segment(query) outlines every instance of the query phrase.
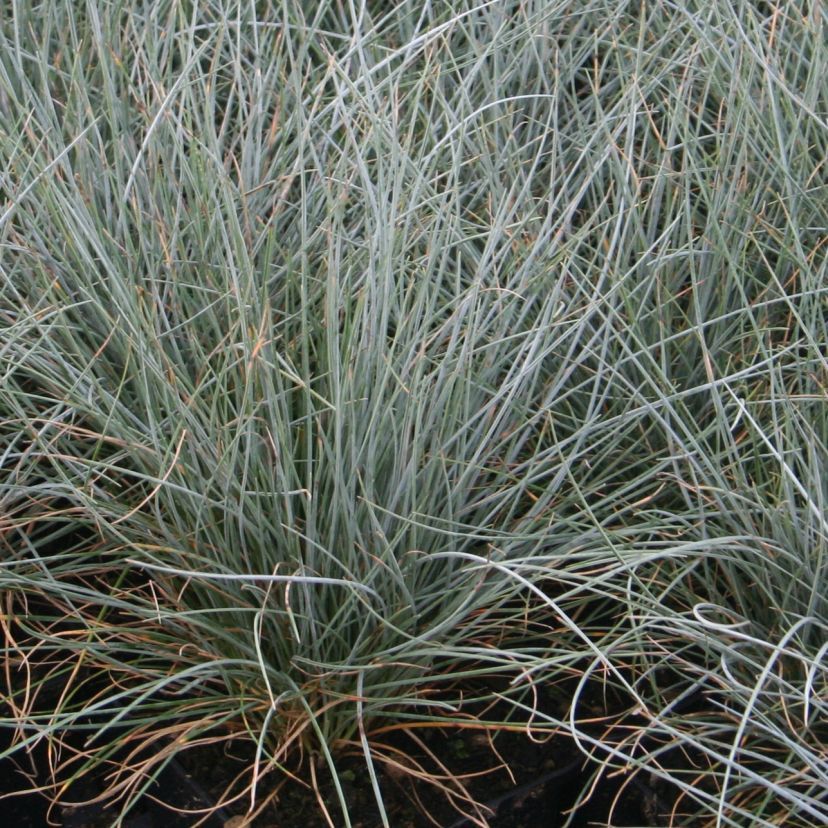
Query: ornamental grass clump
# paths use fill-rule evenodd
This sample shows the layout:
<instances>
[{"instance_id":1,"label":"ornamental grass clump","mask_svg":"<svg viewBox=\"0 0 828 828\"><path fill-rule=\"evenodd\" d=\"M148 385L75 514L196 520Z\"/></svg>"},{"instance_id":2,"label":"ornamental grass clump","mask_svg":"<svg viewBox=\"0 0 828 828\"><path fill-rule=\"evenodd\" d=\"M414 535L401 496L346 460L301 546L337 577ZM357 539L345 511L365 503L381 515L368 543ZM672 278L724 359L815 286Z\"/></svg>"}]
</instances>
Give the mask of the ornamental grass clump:
<instances>
[{"instance_id":1,"label":"ornamental grass clump","mask_svg":"<svg viewBox=\"0 0 828 828\"><path fill-rule=\"evenodd\" d=\"M568 733L600 779L615 767L662 777L671 784L674 825L809 825L825 818L826 449L826 189L825 12L755 3L656 4L591 2L279 3L32 4L17 0L0 19L0 580L11 751L50 744L47 789L59 799L70 781L105 765L117 823L175 754L209 740L251 739L256 757L223 800L246 799L251 821L277 789L272 778L331 779L338 796L318 803L330 825L351 825L355 815L338 776L342 757L362 755L385 826L384 787L401 772L431 779L460 811L487 825L464 781L414 762L386 734L416 736L422 727ZM596 684L621 701L597 737L580 703ZM538 689L575 679L567 715L538 707Z\"/></svg>"}]
</instances>

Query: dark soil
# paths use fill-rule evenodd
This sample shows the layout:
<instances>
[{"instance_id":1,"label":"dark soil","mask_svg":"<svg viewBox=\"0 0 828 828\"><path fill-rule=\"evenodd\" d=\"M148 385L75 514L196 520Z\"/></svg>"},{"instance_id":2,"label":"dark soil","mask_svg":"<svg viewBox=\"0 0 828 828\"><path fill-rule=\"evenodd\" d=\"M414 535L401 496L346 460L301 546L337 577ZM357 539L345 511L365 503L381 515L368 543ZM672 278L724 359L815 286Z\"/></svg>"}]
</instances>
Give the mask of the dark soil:
<instances>
[{"instance_id":1,"label":"dark soil","mask_svg":"<svg viewBox=\"0 0 828 828\"><path fill-rule=\"evenodd\" d=\"M85 776L71 785L62 801L52 805L47 795L29 792L33 786L49 784L44 771L48 766L44 748L39 746L29 753L20 751L0 761L0 824L17 828L46 828L51 825L66 828L111 828L114 822L114 810L94 801L105 789L104 774ZM215 802L208 793L201 790L177 765L170 766L123 823L124 828L189 828L196 822L192 816L183 817L163 805L164 801L174 803L178 808L201 809L209 807ZM9 747L9 732L0 732L0 754ZM205 828L223 828L222 820L209 820Z\"/></svg>"},{"instance_id":2,"label":"dark soil","mask_svg":"<svg viewBox=\"0 0 828 828\"><path fill-rule=\"evenodd\" d=\"M583 788L592 780L570 739L562 737L540 746L517 734L505 734L499 739L498 750L509 764L518 784L513 784L506 772L495 773L468 787L473 796L492 810L486 812L492 828L562 827ZM580 807L571 824L574 828L601 825L647 828L669 824L658 811L668 811L663 792L641 781L618 778L600 783L586 805ZM394 777L380 770L380 783L391 828L472 828L473 822L459 816L441 795L428 785ZM276 800L252 824L263 828L327 828L314 795L297 785L285 785ZM382 824L362 759L340 764L340 775L356 828L379 828ZM467 734L454 732L432 737L428 748L435 750L442 741L440 759L456 773L473 772L481 765L492 766L492 756L488 750L477 746ZM201 771L216 780L232 775L232 765L241 770L245 759L222 756L218 749L213 762L206 753L184 761L195 773L198 760L206 762ZM332 785L320 781L334 824L341 824ZM243 813L244 809L231 806L226 810L235 815Z\"/></svg>"},{"instance_id":3,"label":"dark soil","mask_svg":"<svg viewBox=\"0 0 828 828\"><path fill-rule=\"evenodd\" d=\"M588 766L572 740L564 735L538 743L521 732L501 732L494 738L493 747L479 731L424 728L413 732L420 744L401 730L381 738L404 761L416 761L433 774L442 772L428 756L436 756L448 771L458 777L490 771L467 782L469 794L489 808L484 811L492 828L561 827L584 789L592 783L594 766ZM121 823L124 828L189 828L200 822L196 812L207 814L200 823L209 828L234 828L249 803L245 797L209 813L232 783L253 761L253 747L248 740L236 740L187 750L166 767L155 784ZM22 828L112 828L118 810L98 801L106 786L106 773L88 774L72 784L59 803L51 804L45 795L21 793L47 783L45 745L40 745L30 753L20 751L0 762L0 824ZM632 779L621 775L599 781L587 802L578 808L571 826L605 825L647 828L669 824L663 815L669 813L675 794L640 775ZM394 772L377 762L379 783L391 828L467 828L471 826L435 787ZM268 803L253 821L254 828L329 828L321 814L317 795L307 787L273 773L260 780L258 801ZM356 828L379 828L382 824L363 757L361 753L336 759L338 774ZM317 767L319 792L336 826L342 822L334 787L325 766ZM561 688L549 689L540 696L540 706L555 717L565 716L570 696ZM11 746L10 710L0 702L0 756ZM598 716L615 704L604 696L603 688L596 688L592 702L585 700ZM307 780L307 767L298 774ZM490 718L497 719L497 711L489 711ZM70 744L76 736L64 734Z\"/></svg>"},{"instance_id":4,"label":"dark soil","mask_svg":"<svg viewBox=\"0 0 828 828\"><path fill-rule=\"evenodd\" d=\"M571 739L562 735L538 744L521 732L502 732L494 739L494 746L511 771L511 775L501 768L468 783L469 793L491 810L485 811L493 828L560 827L592 777ZM237 740L211 746L202 746L181 753L123 822L124 828L188 828L199 822L194 812L213 807L236 776L251 766L253 747L248 741ZM579 808L571 824L576 828L594 825L653 827L669 824L664 816L671 806L671 793L640 775L631 780L623 776L600 780L588 801ZM50 808L46 797L34 794L3 799L2 824L31 828L46 828L47 824L67 828L112 828L115 810L100 803L90 803L105 789L105 778L87 775L70 787L63 802ZM379 780L391 828L471 828L472 823L462 817L434 787L390 772L378 763ZM326 828L315 793L297 783L285 782L274 774L259 781L259 801L271 800L253 822L254 828ZM453 774L471 774L494 768L500 763L479 731L429 729L416 730L417 737ZM339 760L337 769L356 828L379 828L382 824L362 755ZM23 753L0 763L0 795L30 789L39 769L46 768L45 758L36 751L31 757ZM223 806L203 823L208 828L232 828L246 811L247 798ZM428 767L429 758L406 733L398 732L386 736L383 742ZM325 767L318 768L318 785L335 825L342 824L334 788Z\"/></svg>"}]
</instances>

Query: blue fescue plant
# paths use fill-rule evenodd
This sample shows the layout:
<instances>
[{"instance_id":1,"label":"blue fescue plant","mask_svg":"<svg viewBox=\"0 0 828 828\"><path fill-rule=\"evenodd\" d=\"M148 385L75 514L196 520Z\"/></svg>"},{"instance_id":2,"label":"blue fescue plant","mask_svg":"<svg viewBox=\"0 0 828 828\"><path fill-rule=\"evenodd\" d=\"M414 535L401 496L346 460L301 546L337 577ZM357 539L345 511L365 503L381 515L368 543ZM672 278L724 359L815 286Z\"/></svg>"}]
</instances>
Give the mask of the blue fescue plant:
<instances>
[{"instance_id":1,"label":"blue fescue plant","mask_svg":"<svg viewBox=\"0 0 828 828\"><path fill-rule=\"evenodd\" d=\"M674 825L812 825L828 818L826 810L826 281L826 11L817 3L656 3L556 0L462 2L93 2L9 0L0 17L0 560L9 727L18 751L44 741L56 748L53 792L114 756L110 733L130 749L109 775L116 824L175 753L212 739L250 738L256 759L225 798L247 797L251 823L268 799L264 779L297 774L318 790L324 770L339 798L319 805L330 825L351 825L354 816L338 774L340 756L363 755L382 818L388 773L430 774L391 746L384 734L427 726L570 733L599 775L617 767L660 776L677 789ZM599 738L581 720L584 687L611 684L626 713ZM581 676L566 716L537 708L537 689ZM459 809L484 826L488 817L460 780L431 777ZM72 730L89 736L74 753L62 741Z\"/></svg>"}]
</instances>

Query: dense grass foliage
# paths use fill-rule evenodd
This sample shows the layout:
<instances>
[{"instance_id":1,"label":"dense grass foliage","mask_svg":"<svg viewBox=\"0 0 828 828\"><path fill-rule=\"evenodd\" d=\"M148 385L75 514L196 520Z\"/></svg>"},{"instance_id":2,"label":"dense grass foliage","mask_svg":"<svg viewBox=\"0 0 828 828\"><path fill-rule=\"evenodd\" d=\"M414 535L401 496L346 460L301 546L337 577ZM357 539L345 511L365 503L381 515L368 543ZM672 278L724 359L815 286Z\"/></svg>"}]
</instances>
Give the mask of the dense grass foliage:
<instances>
[{"instance_id":1,"label":"dense grass foliage","mask_svg":"<svg viewBox=\"0 0 828 828\"><path fill-rule=\"evenodd\" d=\"M627 765L678 785L674 825L816 825L827 821L828 621L828 264L828 86L828 19L821 3L533 1L447 2L94 2L8 0L0 13L0 535L8 716L17 750L82 729L94 731L84 751L54 750L56 784L108 759L108 728L135 752L111 777L123 813L175 752L199 741L243 733L257 744L257 760L229 795L246 795L255 814L263 776L297 772L315 784L323 766L337 783L338 756L363 754L381 808L384 767L417 773L382 735L421 723L568 731L599 773ZM597 737L580 705L584 688L603 682L619 700ZM536 708L536 687L580 678L566 717ZM457 782L440 781L461 808L486 822ZM329 824L352 824L344 793ZM497 695L505 704L493 721L485 711Z\"/></svg>"}]
</instances>

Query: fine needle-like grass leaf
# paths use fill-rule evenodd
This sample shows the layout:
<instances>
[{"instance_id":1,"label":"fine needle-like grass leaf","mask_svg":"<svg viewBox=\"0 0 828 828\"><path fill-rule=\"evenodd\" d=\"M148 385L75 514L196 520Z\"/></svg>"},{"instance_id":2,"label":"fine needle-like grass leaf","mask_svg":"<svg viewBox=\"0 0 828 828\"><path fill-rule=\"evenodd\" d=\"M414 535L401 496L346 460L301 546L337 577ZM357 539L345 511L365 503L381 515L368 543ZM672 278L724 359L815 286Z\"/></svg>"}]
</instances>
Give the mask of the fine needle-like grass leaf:
<instances>
[{"instance_id":1,"label":"fine needle-like grass leaf","mask_svg":"<svg viewBox=\"0 0 828 828\"><path fill-rule=\"evenodd\" d=\"M51 745L46 787L59 800L83 774L108 766L117 824L175 754L211 740L250 739L256 757L223 798L247 803L254 824L271 777L299 778L316 789L327 824L351 826L355 815L339 773L343 756L362 756L383 826L394 824L384 798L394 774L430 780L458 810L485 826L488 813L419 733L431 727L569 734L595 774L582 799L615 772L661 780L672 825L811 826L828 820L826 801L828 366L826 9L815 3L506 0L415 3L204 0L145 4L12 0L0 12L0 571L7 753ZM565 714L538 704L540 687L572 687ZM420 758L405 758L385 735L407 733Z\"/></svg>"}]
</instances>

